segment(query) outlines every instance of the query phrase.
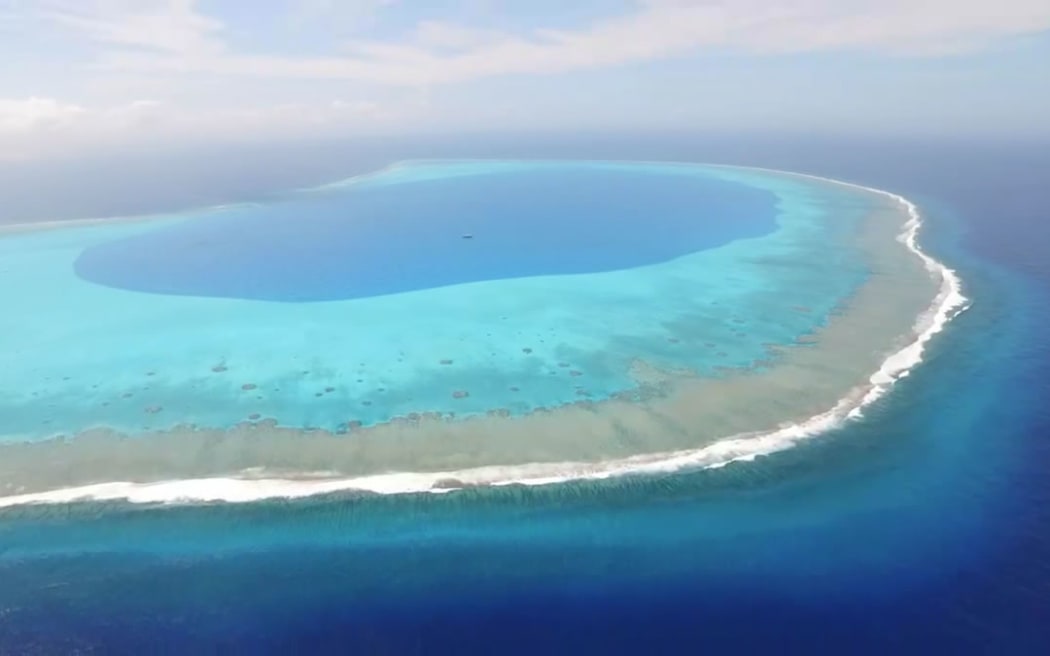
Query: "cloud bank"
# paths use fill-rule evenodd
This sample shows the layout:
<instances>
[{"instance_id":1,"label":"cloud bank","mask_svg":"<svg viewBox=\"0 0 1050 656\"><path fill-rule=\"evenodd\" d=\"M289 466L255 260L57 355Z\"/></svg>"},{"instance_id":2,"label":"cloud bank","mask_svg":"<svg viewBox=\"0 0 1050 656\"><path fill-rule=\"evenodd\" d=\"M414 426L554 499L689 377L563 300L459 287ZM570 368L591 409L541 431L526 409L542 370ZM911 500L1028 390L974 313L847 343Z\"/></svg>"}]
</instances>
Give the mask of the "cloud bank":
<instances>
[{"instance_id":1,"label":"cloud bank","mask_svg":"<svg viewBox=\"0 0 1050 656\"><path fill-rule=\"evenodd\" d=\"M569 25L558 13L528 25L471 21L469 16L434 17L421 11L415 16L408 0L305 0L264 0L229 14L234 5L186 0L0 0L0 38L23 36L23 49L9 57L30 65L57 56L46 48L25 49L35 36L68 48L66 76L89 81L82 86L98 90L115 80L144 80L169 92L207 80L231 88L239 84L328 84L328 99L302 102L291 89L281 101L263 106L220 107L198 96L193 103L154 102L125 97L87 103L48 90L48 80L33 81L34 94L0 101L0 145L10 153L25 152L36 140L59 137L75 144L168 132L174 135L261 132L276 126L295 132L334 126L369 129L381 120L424 118L426 113L405 103L383 104L369 98L378 88L426 95L509 77L546 78L716 57L768 61L784 55L860 55L879 58L937 58L980 53L1017 38L1050 30L1050 2L1039 0L787 0L636 0L628 9ZM317 47L288 48L242 37L264 13L275 24L298 30L317 29ZM383 17L395 14L401 18L389 26Z\"/></svg>"},{"instance_id":2,"label":"cloud bank","mask_svg":"<svg viewBox=\"0 0 1050 656\"><path fill-rule=\"evenodd\" d=\"M219 19L203 14L194 0L122 2L90 0L75 3L46 1L30 17L67 29L72 36L90 40L104 49L93 64L101 69L158 73L202 73L220 75L358 80L391 85L436 85L510 74L553 74L713 52L766 55L839 51L859 51L894 55L923 56L966 53L986 49L1004 38L1050 30L1050 4L1042 0L1001 0L992 3L967 0L724 0L641 0L634 11L601 19L576 29L542 28L515 32L475 28L453 22L424 20L399 37L381 40L359 39L346 42L341 52L323 56L292 56L243 51L231 46L224 37L230 28Z\"/></svg>"}]
</instances>

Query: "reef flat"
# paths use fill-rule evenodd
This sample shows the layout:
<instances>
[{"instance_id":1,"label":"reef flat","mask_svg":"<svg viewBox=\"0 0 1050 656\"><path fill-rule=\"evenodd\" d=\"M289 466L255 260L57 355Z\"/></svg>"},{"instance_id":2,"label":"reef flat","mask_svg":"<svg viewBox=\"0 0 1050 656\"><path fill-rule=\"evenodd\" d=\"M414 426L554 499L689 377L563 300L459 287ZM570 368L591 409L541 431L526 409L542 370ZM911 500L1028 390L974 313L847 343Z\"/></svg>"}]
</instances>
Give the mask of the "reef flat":
<instances>
[{"instance_id":1,"label":"reef flat","mask_svg":"<svg viewBox=\"0 0 1050 656\"><path fill-rule=\"evenodd\" d=\"M956 276L917 248L919 217L916 206L893 194L818 178L755 169L651 163L505 163L415 163L311 193L342 194L389 186L408 194L414 185L542 172L532 183L550 194L572 194L562 175L568 170L703 179L767 193L723 201L714 214L695 207L695 222L725 228L738 201L754 212L768 200L776 228L708 238L700 251L628 268L607 269L640 235L612 246L601 244L617 222L589 214L579 237L607 255L599 271L498 277L336 302L293 304L120 290L69 275L70 265L89 247L167 227L188 221L185 217L19 233L0 241L0 262L52 275L50 290L0 289L0 299L62 330L40 330L3 356L22 380L4 379L6 425L0 427L0 504L79 498L242 500L356 489L384 492L441 491L472 485L535 483L722 464L779 450L858 415L920 361L925 342L965 305ZM53 317L39 311L47 298L73 302ZM115 352L107 326L125 337L121 357L103 360ZM41 416L65 417L66 426L40 427ZM470 247L484 243L484 230L473 229ZM35 248L4 245L41 237ZM537 187L511 185L515 193L533 193ZM64 324L77 314L96 319Z\"/></svg>"}]
</instances>

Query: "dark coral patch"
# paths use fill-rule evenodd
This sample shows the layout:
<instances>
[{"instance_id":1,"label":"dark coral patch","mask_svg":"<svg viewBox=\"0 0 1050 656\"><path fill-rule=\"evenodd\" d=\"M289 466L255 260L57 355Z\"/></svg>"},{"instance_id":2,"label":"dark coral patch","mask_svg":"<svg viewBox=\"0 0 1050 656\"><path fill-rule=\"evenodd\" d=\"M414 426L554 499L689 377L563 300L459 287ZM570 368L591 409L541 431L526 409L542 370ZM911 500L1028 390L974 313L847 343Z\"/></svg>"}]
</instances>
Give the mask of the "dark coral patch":
<instances>
[{"instance_id":1,"label":"dark coral patch","mask_svg":"<svg viewBox=\"0 0 1050 656\"><path fill-rule=\"evenodd\" d=\"M144 411L149 414L156 414L162 411L163 407L159 405L153 405L145 408Z\"/></svg>"},{"instance_id":2,"label":"dark coral patch","mask_svg":"<svg viewBox=\"0 0 1050 656\"><path fill-rule=\"evenodd\" d=\"M211 371L217 373L221 373L227 371L228 367L223 364L219 364L211 367Z\"/></svg>"},{"instance_id":3,"label":"dark coral patch","mask_svg":"<svg viewBox=\"0 0 1050 656\"><path fill-rule=\"evenodd\" d=\"M449 365L453 364L453 360L451 359L443 359L439 361L439 364L444 365Z\"/></svg>"},{"instance_id":4,"label":"dark coral patch","mask_svg":"<svg viewBox=\"0 0 1050 656\"><path fill-rule=\"evenodd\" d=\"M248 419L254 421L260 419L261 416L260 413L251 413L248 417Z\"/></svg>"},{"instance_id":5,"label":"dark coral patch","mask_svg":"<svg viewBox=\"0 0 1050 656\"><path fill-rule=\"evenodd\" d=\"M330 387L325 387L324 390L325 393L330 393L335 391L335 387L334 387L328 386Z\"/></svg>"},{"instance_id":6,"label":"dark coral patch","mask_svg":"<svg viewBox=\"0 0 1050 656\"><path fill-rule=\"evenodd\" d=\"M244 391L248 391L253 390L257 388L257 385L253 383L244 383L246 384L242 384L241 389Z\"/></svg>"},{"instance_id":7,"label":"dark coral patch","mask_svg":"<svg viewBox=\"0 0 1050 656\"><path fill-rule=\"evenodd\" d=\"M522 348L522 352L526 354L531 354L533 351L533 349L528 347L524 347L526 348Z\"/></svg>"},{"instance_id":8,"label":"dark coral patch","mask_svg":"<svg viewBox=\"0 0 1050 656\"><path fill-rule=\"evenodd\" d=\"M469 392L465 390L456 390L452 392L452 397L456 399L460 399L464 398L469 397Z\"/></svg>"},{"instance_id":9,"label":"dark coral patch","mask_svg":"<svg viewBox=\"0 0 1050 656\"><path fill-rule=\"evenodd\" d=\"M578 377L583 375L583 372L578 370L570 370L569 374L574 377Z\"/></svg>"},{"instance_id":10,"label":"dark coral patch","mask_svg":"<svg viewBox=\"0 0 1050 656\"><path fill-rule=\"evenodd\" d=\"M508 389L512 392L516 392L520 391L520 388L516 386L512 386Z\"/></svg>"}]
</instances>

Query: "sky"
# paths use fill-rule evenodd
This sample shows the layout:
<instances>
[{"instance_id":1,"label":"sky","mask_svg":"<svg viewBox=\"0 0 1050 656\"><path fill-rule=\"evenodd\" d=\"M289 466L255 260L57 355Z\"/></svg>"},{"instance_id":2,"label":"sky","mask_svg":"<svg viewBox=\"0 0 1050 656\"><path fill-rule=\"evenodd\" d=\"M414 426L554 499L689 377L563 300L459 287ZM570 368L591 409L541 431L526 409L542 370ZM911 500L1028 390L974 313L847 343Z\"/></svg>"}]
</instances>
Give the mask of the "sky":
<instances>
[{"instance_id":1,"label":"sky","mask_svg":"<svg viewBox=\"0 0 1050 656\"><path fill-rule=\"evenodd\" d=\"M1050 136L1050 1L1039 0L0 0L0 159L43 159L73 153L205 143L390 134L583 130L791 132L915 135Z\"/></svg>"}]
</instances>

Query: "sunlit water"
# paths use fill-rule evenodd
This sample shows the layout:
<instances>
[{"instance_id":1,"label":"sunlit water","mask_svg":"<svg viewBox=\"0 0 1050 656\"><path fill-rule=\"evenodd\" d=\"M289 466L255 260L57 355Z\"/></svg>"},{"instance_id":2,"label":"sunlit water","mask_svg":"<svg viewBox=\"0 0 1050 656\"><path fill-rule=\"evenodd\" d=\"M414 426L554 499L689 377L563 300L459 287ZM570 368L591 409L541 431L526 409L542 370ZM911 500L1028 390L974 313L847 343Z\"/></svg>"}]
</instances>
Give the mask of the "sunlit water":
<instances>
[{"instance_id":1,"label":"sunlit water","mask_svg":"<svg viewBox=\"0 0 1050 656\"><path fill-rule=\"evenodd\" d=\"M1047 415L1040 401L1048 351L1033 329L1047 318L1036 299L1045 299L1050 275L1039 262L1033 191L1005 203L982 198L978 177L957 185L917 171L906 185L885 171L863 180L917 194L929 221L923 242L961 272L974 305L935 341L925 362L859 421L772 457L721 469L540 487L473 490L444 495L340 496L290 502L163 508L137 507L119 503L11 508L0 521L4 586L0 592L0 644L15 651L97 649L112 653L140 653L161 646L175 653L220 647L276 654L297 650L426 653L573 651L638 652L817 649L856 653L917 652L942 648L959 653L1037 653L1045 641L1047 484L1038 471L1024 464L1045 461Z\"/></svg>"}]
</instances>

